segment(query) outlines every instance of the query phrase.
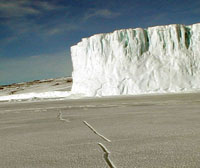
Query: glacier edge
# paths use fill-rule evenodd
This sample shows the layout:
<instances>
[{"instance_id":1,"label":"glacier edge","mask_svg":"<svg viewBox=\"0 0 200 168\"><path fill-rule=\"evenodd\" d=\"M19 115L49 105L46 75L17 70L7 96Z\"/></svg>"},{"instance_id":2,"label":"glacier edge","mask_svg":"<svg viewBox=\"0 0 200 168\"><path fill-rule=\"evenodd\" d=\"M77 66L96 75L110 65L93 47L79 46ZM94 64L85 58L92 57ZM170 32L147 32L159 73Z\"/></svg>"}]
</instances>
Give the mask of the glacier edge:
<instances>
[{"instance_id":1,"label":"glacier edge","mask_svg":"<svg viewBox=\"0 0 200 168\"><path fill-rule=\"evenodd\" d=\"M73 79L72 92L84 94L88 96L130 95L138 94L175 92L188 91L192 91L200 89L200 23L188 26L176 24L172 25L151 27L146 29L139 28L133 29L127 29L117 30L112 33L100 34L94 35L88 38L84 38L76 45L71 47L71 54L73 66Z\"/></svg>"}]
</instances>

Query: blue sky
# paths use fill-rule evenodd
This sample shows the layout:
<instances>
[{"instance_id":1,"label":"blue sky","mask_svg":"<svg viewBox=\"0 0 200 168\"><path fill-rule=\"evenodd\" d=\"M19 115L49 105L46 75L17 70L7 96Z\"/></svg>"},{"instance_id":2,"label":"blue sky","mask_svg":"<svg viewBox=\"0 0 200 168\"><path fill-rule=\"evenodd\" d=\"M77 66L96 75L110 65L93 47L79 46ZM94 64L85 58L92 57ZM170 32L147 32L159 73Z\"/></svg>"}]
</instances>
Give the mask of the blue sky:
<instances>
[{"instance_id":1,"label":"blue sky","mask_svg":"<svg viewBox=\"0 0 200 168\"><path fill-rule=\"evenodd\" d=\"M70 54L70 46L74 45L81 40L81 38L90 36L97 33L102 33L111 32L117 29L132 28L141 27L145 28L150 26L172 24L176 23L187 25L200 22L200 0L111 0L27 0L0 0L0 85L33 80L66 76L71 76L72 68Z\"/></svg>"}]
</instances>

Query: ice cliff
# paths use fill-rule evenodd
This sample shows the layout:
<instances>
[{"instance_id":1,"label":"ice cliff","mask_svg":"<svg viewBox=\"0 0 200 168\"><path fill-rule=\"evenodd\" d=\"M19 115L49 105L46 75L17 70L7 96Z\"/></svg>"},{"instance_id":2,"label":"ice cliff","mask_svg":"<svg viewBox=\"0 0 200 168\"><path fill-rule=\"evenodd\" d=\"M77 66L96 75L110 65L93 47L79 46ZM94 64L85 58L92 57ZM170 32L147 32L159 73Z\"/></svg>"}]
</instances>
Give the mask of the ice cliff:
<instances>
[{"instance_id":1,"label":"ice cliff","mask_svg":"<svg viewBox=\"0 0 200 168\"><path fill-rule=\"evenodd\" d=\"M117 30L112 33L94 35L88 38L84 38L76 45L71 47L71 54L73 65L73 80L72 93L82 93L88 96L97 96L120 95L132 94L155 93L171 92L190 91L200 89L200 23L188 26L180 25L173 25L150 27L146 29L141 28Z\"/></svg>"}]
</instances>

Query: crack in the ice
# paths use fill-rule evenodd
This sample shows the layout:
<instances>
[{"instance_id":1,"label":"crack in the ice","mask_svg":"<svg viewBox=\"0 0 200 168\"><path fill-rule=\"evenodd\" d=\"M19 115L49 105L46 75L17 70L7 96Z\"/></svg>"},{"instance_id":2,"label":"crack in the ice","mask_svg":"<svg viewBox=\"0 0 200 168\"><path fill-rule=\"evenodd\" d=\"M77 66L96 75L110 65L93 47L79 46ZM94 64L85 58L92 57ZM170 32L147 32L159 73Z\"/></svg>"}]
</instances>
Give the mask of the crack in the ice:
<instances>
[{"instance_id":1,"label":"crack in the ice","mask_svg":"<svg viewBox=\"0 0 200 168\"><path fill-rule=\"evenodd\" d=\"M90 124L85 121L82 122L89 128L97 135L103 139L108 142L111 142L111 140L110 140L96 131Z\"/></svg>"},{"instance_id":2,"label":"crack in the ice","mask_svg":"<svg viewBox=\"0 0 200 168\"><path fill-rule=\"evenodd\" d=\"M98 143L99 147L100 146L104 153L104 158L107 164L110 168L116 168L116 167L110 159L109 157L110 151L108 151L108 150L102 143Z\"/></svg>"},{"instance_id":3,"label":"crack in the ice","mask_svg":"<svg viewBox=\"0 0 200 168\"><path fill-rule=\"evenodd\" d=\"M62 116L62 112L60 111L57 117L60 121L69 122L71 121L68 120L63 118Z\"/></svg>"}]
</instances>

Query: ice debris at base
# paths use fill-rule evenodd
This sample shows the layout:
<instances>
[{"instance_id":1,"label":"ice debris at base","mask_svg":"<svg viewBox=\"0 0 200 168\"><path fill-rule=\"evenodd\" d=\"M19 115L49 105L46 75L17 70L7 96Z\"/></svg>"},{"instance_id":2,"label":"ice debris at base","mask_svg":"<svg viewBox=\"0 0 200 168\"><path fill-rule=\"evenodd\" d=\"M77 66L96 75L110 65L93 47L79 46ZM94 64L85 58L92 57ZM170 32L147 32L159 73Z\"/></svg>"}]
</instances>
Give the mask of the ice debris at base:
<instances>
[{"instance_id":1,"label":"ice debris at base","mask_svg":"<svg viewBox=\"0 0 200 168\"><path fill-rule=\"evenodd\" d=\"M0 96L0 101L8 101L23 100L27 100L42 99L63 98L77 99L82 97L82 95L78 94L74 95L70 93L72 92L64 91L51 91L47 92L37 93L32 93L16 94L12 95Z\"/></svg>"},{"instance_id":2,"label":"ice debris at base","mask_svg":"<svg viewBox=\"0 0 200 168\"><path fill-rule=\"evenodd\" d=\"M83 93L89 96L99 96L135 94L156 93L191 91L196 90L200 88L200 23L189 26L179 25L172 25L151 27L146 29L141 28L117 30L112 33L94 35L88 38L84 38L76 45L71 47L71 54L73 65L73 80L72 91L74 94L79 93Z\"/></svg>"}]
</instances>

